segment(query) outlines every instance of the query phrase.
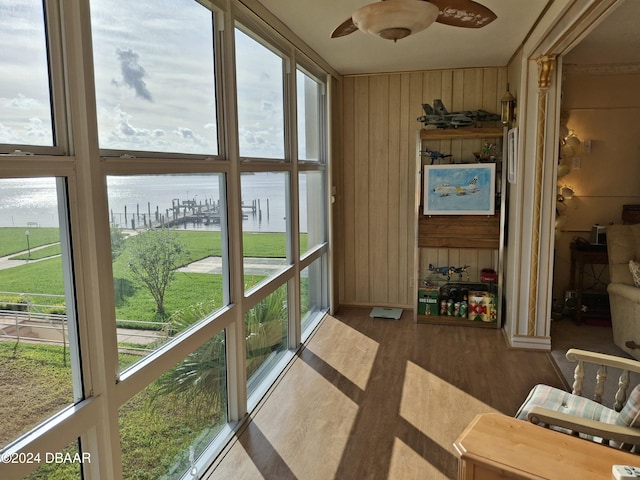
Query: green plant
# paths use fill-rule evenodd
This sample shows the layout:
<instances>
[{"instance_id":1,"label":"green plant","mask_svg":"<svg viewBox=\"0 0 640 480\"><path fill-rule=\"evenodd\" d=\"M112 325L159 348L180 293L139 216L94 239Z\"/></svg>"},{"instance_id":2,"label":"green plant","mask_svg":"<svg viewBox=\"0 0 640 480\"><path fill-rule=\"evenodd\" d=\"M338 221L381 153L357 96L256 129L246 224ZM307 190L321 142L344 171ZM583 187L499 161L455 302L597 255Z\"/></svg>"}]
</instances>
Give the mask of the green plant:
<instances>
[{"instance_id":1,"label":"green plant","mask_svg":"<svg viewBox=\"0 0 640 480\"><path fill-rule=\"evenodd\" d=\"M159 398L172 395L175 400L180 402L197 416L201 418L207 418L220 412L222 399L226 391L226 380L225 339L224 334L219 334L189 355L175 367L160 377L157 383L157 388L151 398L152 403L157 402ZM215 301L206 301L186 308L173 314L168 325L169 335L175 335L189 328L209 315L215 308Z\"/></svg>"},{"instance_id":2,"label":"green plant","mask_svg":"<svg viewBox=\"0 0 640 480\"><path fill-rule=\"evenodd\" d=\"M282 348L286 340L288 315L286 286L282 286L261 301L247 313L245 317L247 361L247 377L251 376L271 353Z\"/></svg>"},{"instance_id":3,"label":"green plant","mask_svg":"<svg viewBox=\"0 0 640 480\"><path fill-rule=\"evenodd\" d=\"M130 247L128 265L133 276L149 290L156 304L156 312L164 315L164 300L166 289L174 277L176 268L180 265L186 251L184 243L170 230L162 228L157 230L150 230L133 238Z\"/></svg>"},{"instance_id":4,"label":"green plant","mask_svg":"<svg viewBox=\"0 0 640 480\"><path fill-rule=\"evenodd\" d=\"M4 295L0 297L0 310L19 311L26 311L28 307L28 302L23 296L19 295Z\"/></svg>"}]
</instances>

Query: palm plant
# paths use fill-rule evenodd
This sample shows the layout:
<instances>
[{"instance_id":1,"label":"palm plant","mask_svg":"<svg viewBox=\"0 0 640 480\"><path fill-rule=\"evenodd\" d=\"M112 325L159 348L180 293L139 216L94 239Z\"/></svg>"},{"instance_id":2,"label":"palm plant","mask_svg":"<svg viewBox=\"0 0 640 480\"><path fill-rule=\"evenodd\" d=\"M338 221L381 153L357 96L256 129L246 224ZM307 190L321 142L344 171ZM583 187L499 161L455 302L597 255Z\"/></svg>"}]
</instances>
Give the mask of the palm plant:
<instances>
[{"instance_id":1,"label":"palm plant","mask_svg":"<svg viewBox=\"0 0 640 480\"><path fill-rule=\"evenodd\" d=\"M176 401L180 401L197 415L207 419L222 414L222 401L226 396L226 355L225 336L223 331L193 352L177 365L158 379L155 391L151 398L153 403L161 397L170 396ZM204 318L214 310L214 301L208 301L188 307L173 314L168 324L169 334L174 335L185 330Z\"/></svg>"}]
</instances>

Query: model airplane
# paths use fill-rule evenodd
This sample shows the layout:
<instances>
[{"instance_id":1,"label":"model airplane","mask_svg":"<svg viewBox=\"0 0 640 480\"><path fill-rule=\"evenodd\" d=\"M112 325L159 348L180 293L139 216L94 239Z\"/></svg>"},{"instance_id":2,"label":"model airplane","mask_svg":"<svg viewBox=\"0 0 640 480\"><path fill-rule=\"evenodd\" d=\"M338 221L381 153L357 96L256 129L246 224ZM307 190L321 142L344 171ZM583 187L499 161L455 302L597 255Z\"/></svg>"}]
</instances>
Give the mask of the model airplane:
<instances>
[{"instance_id":1,"label":"model airplane","mask_svg":"<svg viewBox=\"0 0 640 480\"><path fill-rule=\"evenodd\" d=\"M478 177L476 175L467 186L457 186L448 184L444 184L437 186L432 191L441 197L452 195L465 195L477 193L480 190L477 185L478 181Z\"/></svg>"},{"instance_id":2,"label":"model airplane","mask_svg":"<svg viewBox=\"0 0 640 480\"><path fill-rule=\"evenodd\" d=\"M433 164L436 159L440 160L448 157L452 157L451 153L446 155L440 152L436 151L432 151L427 148L423 151L419 152L423 155L431 159L431 163L433 166Z\"/></svg>"},{"instance_id":3,"label":"model airplane","mask_svg":"<svg viewBox=\"0 0 640 480\"><path fill-rule=\"evenodd\" d=\"M441 99L435 99L432 106L428 104L422 104L425 115L416 119L426 126L434 126L437 128L455 128L473 126L476 122L497 121L501 119L500 115L488 112L482 109L478 110L468 111L448 112Z\"/></svg>"},{"instance_id":4,"label":"model airplane","mask_svg":"<svg viewBox=\"0 0 640 480\"><path fill-rule=\"evenodd\" d=\"M443 275L447 277L447 280L449 280L453 274L458 274L460 279L462 278L462 274L467 272L467 270L471 265L465 265L461 267L448 266L440 267L436 267L432 264L429 264L429 271L434 273Z\"/></svg>"}]
</instances>

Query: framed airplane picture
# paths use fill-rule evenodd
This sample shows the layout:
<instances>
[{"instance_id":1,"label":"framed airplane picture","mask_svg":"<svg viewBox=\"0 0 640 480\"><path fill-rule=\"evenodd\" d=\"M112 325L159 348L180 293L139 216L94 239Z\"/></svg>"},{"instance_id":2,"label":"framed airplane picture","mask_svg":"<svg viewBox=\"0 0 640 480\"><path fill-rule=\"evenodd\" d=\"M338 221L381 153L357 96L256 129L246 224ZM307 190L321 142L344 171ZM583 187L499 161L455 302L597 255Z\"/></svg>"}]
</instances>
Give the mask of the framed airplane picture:
<instances>
[{"instance_id":1,"label":"framed airplane picture","mask_svg":"<svg viewBox=\"0 0 640 480\"><path fill-rule=\"evenodd\" d=\"M495 211L495 177L496 167L494 163L477 164L470 164L424 165L424 192L423 205L424 215L493 215Z\"/></svg>"}]
</instances>

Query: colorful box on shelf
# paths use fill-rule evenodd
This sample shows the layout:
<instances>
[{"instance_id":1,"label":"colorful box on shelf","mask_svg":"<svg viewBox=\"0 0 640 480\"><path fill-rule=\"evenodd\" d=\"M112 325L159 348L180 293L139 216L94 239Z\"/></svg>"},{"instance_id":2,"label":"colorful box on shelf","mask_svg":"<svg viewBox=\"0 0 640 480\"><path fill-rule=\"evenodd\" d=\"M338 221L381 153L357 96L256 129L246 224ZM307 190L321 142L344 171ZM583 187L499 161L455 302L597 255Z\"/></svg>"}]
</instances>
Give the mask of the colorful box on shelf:
<instances>
[{"instance_id":1,"label":"colorful box on shelf","mask_svg":"<svg viewBox=\"0 0 640 480\"><path fill-rule=\"evenodd\" d=\"M468 318L473 321L493 322L497 321L497 311L495 307L495 295L492 293L484 291L469 291L469 305Z\"/></svg>"},{"instance_id":2,"label":"colorful box on shelf","mask_svg":"<svg viewBox=\"0 0 640 480\"><path fill-rule=\"evenodd\" d=\"M425 315L429 316L438 315L439 311L439 305L438 300L439 288L435 286L423 286L418 288L418 315Z\"/></svg>"}]
</instances>

